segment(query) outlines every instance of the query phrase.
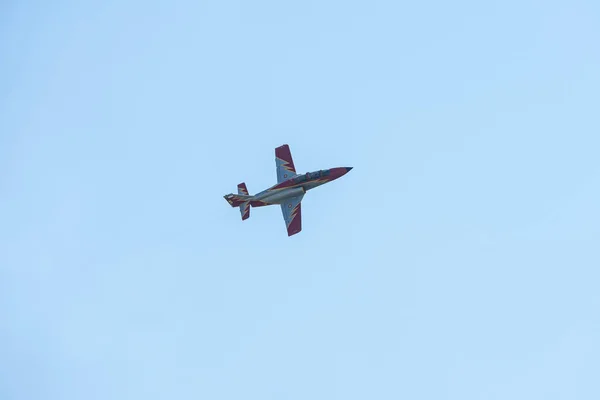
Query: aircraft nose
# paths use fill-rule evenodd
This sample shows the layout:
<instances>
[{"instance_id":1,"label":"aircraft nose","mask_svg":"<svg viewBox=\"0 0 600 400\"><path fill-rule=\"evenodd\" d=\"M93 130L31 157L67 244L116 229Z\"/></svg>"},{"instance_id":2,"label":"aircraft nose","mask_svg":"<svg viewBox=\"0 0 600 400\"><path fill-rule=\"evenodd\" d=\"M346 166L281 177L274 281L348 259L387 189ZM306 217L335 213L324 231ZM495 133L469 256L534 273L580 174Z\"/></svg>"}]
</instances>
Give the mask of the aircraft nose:
<instances>
[{"instance_id":1,"label":"aircraft nose","mask_svg":"<svg viewBox=\"0 0 600 400\"><path fill-rule=\"evenodd\" d=\"M354 168L352 167L344 167L346 168L346 172L348 172L352 170Z\"/></svg>"}]
</instances>

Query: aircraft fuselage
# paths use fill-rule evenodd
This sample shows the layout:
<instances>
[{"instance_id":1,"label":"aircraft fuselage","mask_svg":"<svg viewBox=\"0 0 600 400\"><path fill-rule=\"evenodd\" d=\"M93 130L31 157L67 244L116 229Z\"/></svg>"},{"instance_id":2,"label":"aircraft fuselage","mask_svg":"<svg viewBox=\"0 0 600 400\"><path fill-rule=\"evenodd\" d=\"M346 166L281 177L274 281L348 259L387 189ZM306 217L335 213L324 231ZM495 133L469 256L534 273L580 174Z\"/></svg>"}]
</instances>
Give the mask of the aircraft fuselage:
<instances>
[{"instance_id":1,"label":"aircraft fuselage","mask_svg":"<svg viewBox=\"0 0 600 400\"><path fill-rule=\"evenodd\" d=\"M244 181L237 185L237 194L231 193L223 196L232 207L238 207L242 220L247 220L250 216L250 208L280 204L287 231L289 237L302 231L301 203L306 192L331 181L335 180L348 173L353 167L340 167L316 171L303 174L297 174L289 146L285 144L275 149L275 156L277 179L278 183L265 190L251 196Z\"/></svg>"},{"instance_id":2,"label":"aircraft fuselage","mask_svg":"<svg viewBox=\"0 0 600 400\"><path fill-rule=\"evenodd\" d=\"M339 178L344 175L352 169L352 167L339 167L337 168L327 169L294 176L267 189L254 195L250 201L250 205L254 207L258 207L283 203L286 200L301 195L310 190Z\"/></svg>"}]
</instances>

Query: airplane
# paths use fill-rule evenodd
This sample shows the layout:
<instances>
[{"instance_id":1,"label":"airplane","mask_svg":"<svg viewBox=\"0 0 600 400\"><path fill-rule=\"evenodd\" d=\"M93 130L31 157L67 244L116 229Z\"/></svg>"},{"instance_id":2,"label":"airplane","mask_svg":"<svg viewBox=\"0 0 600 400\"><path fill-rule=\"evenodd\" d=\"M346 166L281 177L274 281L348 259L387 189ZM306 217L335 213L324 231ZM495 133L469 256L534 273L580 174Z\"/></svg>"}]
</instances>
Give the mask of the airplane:
<instances>
[{"instance_id":1,"label":"airplane","mask_svg":"<svg viewBox=\"0 0 600 400\"><path fill-rule=\"evenodd\" d=\"M288 237L297 234L302 230L301 211L301 202L306 192L310 190L339 178L350 171L353 167L340 167L301 174L297 174L289 146L285 144L275 149L275 155L277 178L277 184L265 190L254 195L249 195L245 182L237 185L237 194L231 193L223 196L232 207L239 207L242 220L250 218L250 207L259 207L280 204L286 226Z\"/></svg>"}]
</instances>

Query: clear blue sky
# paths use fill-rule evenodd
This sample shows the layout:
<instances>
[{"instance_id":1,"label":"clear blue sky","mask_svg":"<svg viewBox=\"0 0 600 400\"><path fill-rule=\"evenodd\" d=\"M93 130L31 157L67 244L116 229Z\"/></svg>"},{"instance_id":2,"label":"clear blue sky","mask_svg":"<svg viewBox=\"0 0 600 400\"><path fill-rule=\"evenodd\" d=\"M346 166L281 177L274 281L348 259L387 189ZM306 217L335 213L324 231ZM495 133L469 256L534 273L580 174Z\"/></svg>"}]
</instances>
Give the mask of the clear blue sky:
<instances>
[{"instance_id":1,"label":"clear blue sky","mask_svg":"<svg viewBox=\"0 0 600 400\"><path fill-rule=\"evenodd\" d=\"M0 7L0 396L1 400L308 399L600 399L600 5L597 1L280 1L21 1L7 0ZM274 147L289 143L299 172L339 166L355 167L346 177L308 193L303 203L303 232L288 239L279 207L256 208L247 222L221 198L244 180L253 194L275 183Z\"/></svg>"}]
</instances>

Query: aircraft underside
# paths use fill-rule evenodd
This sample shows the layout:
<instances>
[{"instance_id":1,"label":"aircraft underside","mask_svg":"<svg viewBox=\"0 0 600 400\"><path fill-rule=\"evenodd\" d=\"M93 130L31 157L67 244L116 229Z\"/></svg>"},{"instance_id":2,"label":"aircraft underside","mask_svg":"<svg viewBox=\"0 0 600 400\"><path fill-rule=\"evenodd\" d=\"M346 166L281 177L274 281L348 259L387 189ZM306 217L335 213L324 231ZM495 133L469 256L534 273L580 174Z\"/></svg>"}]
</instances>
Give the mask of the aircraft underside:
<instances>
[{"instance_id":1,"label":"aircraft underside","mask_svg":"<svg viewBox=\"0 0 600 400\"><path fill-rule=\"evenodd\" d=\"M268 204L269 205L276 204L280 204L291 198L305 195L306 190L302 187L296 187L298 188L282 189L275 191L269 191L260 196L255 196L253 200L256 201L260 201Z\"/></svg>"},{"instance_id":2,"label":"aircraft underside","mask_svg":"<svg viewBox=\"0 0 600 400\"><path fill-rule=\"evenodd\" d=\"M344 175L353 168L343 167L317 171L301 175L297 174L288 144L275 148L277 179L277 184L270 188L253 196L249 195L245 183L238 184L238 193L225 195L224 197L232 207L239 207L242 220L250 218L250 208L280 204L289 237L302 231L301 202L306 192L318 186L336 179Z\"/></svg>"}]
</instances>

